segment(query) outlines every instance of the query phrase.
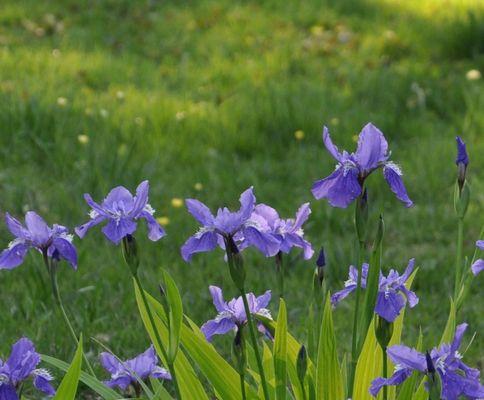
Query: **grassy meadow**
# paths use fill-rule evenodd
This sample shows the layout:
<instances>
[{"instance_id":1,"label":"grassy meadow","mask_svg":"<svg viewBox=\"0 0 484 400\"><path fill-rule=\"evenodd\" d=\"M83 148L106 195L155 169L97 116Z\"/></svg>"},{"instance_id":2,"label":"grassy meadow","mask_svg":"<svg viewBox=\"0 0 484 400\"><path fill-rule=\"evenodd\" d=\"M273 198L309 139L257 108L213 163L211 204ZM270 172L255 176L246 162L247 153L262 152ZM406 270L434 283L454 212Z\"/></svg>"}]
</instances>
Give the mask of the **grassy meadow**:
<instances>
[{"instance_id":1,"label":"grassy meadow","mask_svg":"<svg viewBox=\"0 0 484 400\"><path fill-rule=\"evenodd\" d=\"M239 194L253 184L258 200L276 207L283 216L291 217L302 202L311 201L312 213L304 231L315 248L326 247L329 286L333 292L343 285L349 264L355 261L352 209L333 209L324 201L315 201L310 192L312 182L330 174L335 163L321 143L322 124L328 125L334 141L341 147L353 151L357 133L370 120L386 134L394 161L401 165L408 191L417 206L407 210L397 201L378 172L368 180L372 221L382 212L386 225L383 265L403 269L413 256L420 268L414 286L421 302L407 314L404 341L412 345L421 327L427 348L437 344L447 316L454 275L456 224L452 201L455 178L455 134L464 137L471 161L467 175L472 188L472 202L466 218L465 254L472 256L484 219L484 85L478 71L484 72L484 5L478 1L422 0L227 1L148 1L109 0L63 1L3 0L0 11L0 210L21 218L26 210L36 210L49 222L73 227L87 220L88 207L81 196L87 191L98 201L116 184L133 190L143 178L151 182L150 202L169 234L156 244L138 233L143 263L141 277L155 295L161 267L167 268L180 286L186 311L198 324L215 315L207 285L223 286L226 296L235 295L221 251L195 256L191 264L183 263L178 248L198 227L179 200L194 196L213 208L226 204L236 208ZM137 312L130 275L122 260L121 250L106 241L98 228L78 240L79 268L75 273L64 263L58 276L64 300L78 330L105 343L121 357L130 357L144 350L149 343ZM74 350L67 330L54 308L48 278L40 256L31 252L23 265L11 271L0 271L0 355L22 334L31 338L41 352L69 360ZM289 317L294 326L307 318L308 292L315 262L291 253L286 287ZM460 315L477 335L467 357L469 364L484 364L483 275L475 279L472 291ZM257 293L277 287L273 262L250 249L246 254L249 288ZM352 299L338 306L335 316L341 350L349 348ZM11 238L3 222L0 227L0 246L6 247ZM93 360L102 349L91 339L85 343Z\"/></svg>"}]
</instances>

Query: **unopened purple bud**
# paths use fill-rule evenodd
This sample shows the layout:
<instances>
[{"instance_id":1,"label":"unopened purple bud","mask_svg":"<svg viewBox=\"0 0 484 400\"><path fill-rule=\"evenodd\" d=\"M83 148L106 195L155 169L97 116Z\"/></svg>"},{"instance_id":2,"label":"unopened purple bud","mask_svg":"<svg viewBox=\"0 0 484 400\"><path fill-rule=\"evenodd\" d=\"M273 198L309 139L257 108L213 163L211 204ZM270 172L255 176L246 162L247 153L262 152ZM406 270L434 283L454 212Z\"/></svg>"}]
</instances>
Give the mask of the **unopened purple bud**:
<instances>
[{"instance_id":1,"label":"unopened purple bud","mask_svg":"<svg viewBox=\"0 0 484 400\"><path fill-rule=\"evenodd\" d=\"M427 371L428 373L433 375L434 373L435 375L436 370L429 352L427 351L426 350L425 359L426 357Z\"/></svg>"},{"instance_id":2,"label":"unopened purple bud","mask_svg":"<svg viewBox=\"0 0 484 400\"><path fill-rule=\"evenodd\" d=\"M325 247L321 247L321 249L318 256L316 263L316 264L318 267L319 268L323 268L326 264L324 248Z\"/></svg>"},{"instance_id":3,"label":"unopened purple bud","mask_svg":"<svg viewBox=\"0 0 484 400\"><path fill-rule=\"evenodd\" d=\"M467 166L469 162L468 153L467 155L466 145L462 139L458 136L456 137L457 147L457 157L455 161L456 165L463 164Z\"/></svg>"}]
</instances>

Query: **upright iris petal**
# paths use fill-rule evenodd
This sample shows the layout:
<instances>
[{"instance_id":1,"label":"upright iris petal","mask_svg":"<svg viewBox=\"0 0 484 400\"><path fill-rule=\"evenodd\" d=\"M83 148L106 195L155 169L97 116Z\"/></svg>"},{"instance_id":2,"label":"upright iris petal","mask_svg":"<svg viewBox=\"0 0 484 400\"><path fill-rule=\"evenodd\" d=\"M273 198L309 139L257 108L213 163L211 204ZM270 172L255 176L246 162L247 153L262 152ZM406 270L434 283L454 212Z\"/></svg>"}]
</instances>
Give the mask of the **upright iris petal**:
<instances>
[{"instance_id":1,"label":"upright iris petal","mask_svg":"<svg viewBox=\"0 0 484 400\"><path fill-rule=\"evenodd\" d=\"M149 378L170 380L172 375L166 370L158 365L158 358L152 345L145 352L131 359L124 361L120 360L112 354L104 352L100 354L100 360L102 365L111 375L111 379L104 382L110 388L118 387L122 390L126 390L131 385L138 386L138 380L144 381Z\"/></svg>"},{"instance_id":2,"label":"upright iris petal","mask_svg":"<svg viewBox=\"0 0 484 400\"><path fill-rule=\"evenodd\" d=\"M293 247L302 248L305 259L310 259L314 253L311 243L304 239L304 233L302 226L308 218L311 212L309 203L304 203L298 210L294 219L281 219L276 210L271 207L264 204L260 204L256 206L249 220L249 224L257 226L267 234L271 235L277 239L279 243L279 251L288 254ZM240 250L246 247L244 238L240 238Z\"/></svg>"},{"instance_id":3,"label":"upright iris petal","mask_svg":"<svg viewBox=\"0 0 484 400\"><path fill-rule=\"evenodd\" d=\"M369 122L360 133L357 148L354 153L340 152L331 140L328 128L323 127L323 142L329 152L337 162L335 171L327 177L314 183L312 193L316 199L326 198L333 207L345 208L361 194L364 181L376 169L383 168L384 176L391 189L398 199L404 203L406 207L411 207L413 204L408 195L402 179L402 171L395 163L388 161L390 155L387 142L382 132Z\"/></svg>"},{"instance_id":4,"label":"upright iris petal","mask_svg":"<svg viewBox=\"0 0 484 400\"><path fill-rule=\"evenodd\" d=\"M224 248L224 239L244 238L245 243L245 247L252 246L256 248L267 256L273 256L279 251L279 240L275 237L266 231L266 227L260 225L257 221L249 220L255 209L255 198L252 187L249 188L240 195L240 208L237 212L230 211L227 207L219 208L215 217L211 212L209 208L199 201L194 199L186 199L186 205L188 210L192 215L201 225L198 231L187 240L181 249L181 253L184 260L188 262L195 253L202 252L211 251L218 246Z\"/></svg>"},{"instance_id":5,"label":"upright iris petal","mask_svg":"<svg viewBox=\"0 0 484 400\"><path fill-rule=\"evenodd\" d=\"M214 335L220 335L236 330L247 323L247 318L242 297L235 298L227 302L224 301L222 291L219 287L211 286L209 288L213 301L213 303L218 313L216 317L202 325L201 330L209 342ZM246 294L251 314L258 314L267 318L271 318L270 310L266 309L271 298L271 291L267 290L263 295L257 297L252 293Z\"/></svg>"},{"instance_id":6,"label":"upright iris petal","mask_svg":"<svg viewBox=\"0 0 484 400\"><path fill-rule=\"evenodd\" d=\"M441 395L443 400L457 400L463 397L467 399L472 400L484 398L484 386L480 384L479 377L480 374L478 370L469 367L462 362L462 356L458 351L464 334L467 327L466 323L457 326L453 342L450 344L444 344L439 347L434 348L429 355L429 360L426 359L426 355L414 349L401 345L390 346L387 351L387 355L395 365L395 373L389 378L378 377L373 381L369 390L372 395L376 397L383 386L396 386L402 384L415 371L425 374L430 373L428 370L428 363L432 364L435 370L439 375L442 383L442 391Z\"/></svg>"},{"instance_id":7,"label":"upright iris petal","mask_svg":"<svg viewBox=\"0 0 484 400\"><path fill-rule=\"evenodd\" d=\"M34 387L48 396L53 396L56 392L50 383L53 379L52 375L45 369L36 369L41 360L39 355L36 351L32 342L26 338L22 338L13 345L9 358L4 363L0 358L0 399L11 400L19 400L19 394L17 392L24 382L31 378L33 379Z\"/></svg>"},{"instance_id":8,"label":"upright iris petal","mask_svg":"<svg viewBox=\"0 0 484 400\"><path fill-rule=\"evenodd\" d=\"M77 269L77 253L76 249L72 243L73 237L64 226L54 224L52 228L48 226L42 218L33 211L28 211L25 216L25 226L19 221L7 213L5 217L8 229L15 238L9 245L0 255L0 269L12 269L20 265L23 261L29 249L33 248L45 254L49 257L59 260L64 259L75 269Z\"/></svg>"},{"instance_id":9,"label":"upright iris petal","mask_svg":"<svg viewBox=\"0 0 484 400\"><path fill-rule=\"evenodd\" d=\"M379 286L375 308L375 313L389 322L393 322L400 314L407 301L410 308L416 307L419 300L415 293L406 288L405 284L412 272L414 267L414 259L411 259L404 273L400 276L398 272L392 269L386 277L380 273ZM353 266L350 266L349 275L348 279L345 283L345 288L333 294L331 300L333 307L355 290L357 286L358 272ZM366 263L362 265L362 274L361 287L366 289L366 284L369 266Z\"/></svg>"},{"instance_id":10,"label":"upright iris petal","mask_svg":"<svg viewBox=\"0 0 484 400\"><path fill-rule=\"evenodd\" d=\"M101 204L96 203L89 194L85 194L84 197L91 210L89 214L91 219L83 225L77 227L75 231L80 238L83 238L89 229L103 222L107 222L102 231L106 237L113 243L118 244L122 239L128 235L132 235L137 229L137 220L144 219L148 228L148 238L153 241L161 239L166 233L153 216L155 211L148 203L149 184L148 181L143 181L137 187L135 197L126 188L119 186L111 190Z\"/></svg>"}]
</instances>

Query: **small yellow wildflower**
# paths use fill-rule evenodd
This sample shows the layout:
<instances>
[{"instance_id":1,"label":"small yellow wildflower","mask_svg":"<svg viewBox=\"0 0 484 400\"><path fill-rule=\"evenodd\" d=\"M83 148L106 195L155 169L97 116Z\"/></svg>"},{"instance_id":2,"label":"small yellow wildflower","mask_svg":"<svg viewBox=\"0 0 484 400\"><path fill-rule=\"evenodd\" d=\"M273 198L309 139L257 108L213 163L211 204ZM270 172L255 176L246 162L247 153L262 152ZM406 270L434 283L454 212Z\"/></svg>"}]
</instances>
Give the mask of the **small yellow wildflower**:
<instances>
[{"instance_id":1,"label":"small yellow wildflower","mask_svg":"<svg viewBox=\"0 0 484 400\"><path fill-rule=\"evenodd\" d=\"M68 100L64 97L61 97L57 98L57 105L61 107L65 107L67 104Z\"/></svg>"},{"instance_id":2,"label":"small yellow wildflower","mask_svg":"<svg viewBox=\"0 0 484 400\"><path fill-rule=\"evenodd\" d=\"M109 113L106 109L102 108L99 111L99 112L101 116L101 117L106 118L108 117Z\"/></svg>"},{"instance_id":3,"label":"small yellow wildflower","mask_svg":"<svg viewBox=\"0 0 484 400\"><path fill-rule=\"evenodd\" d=\"M123 100L125 97L125 95L123 91L117 91L116 94L117 99L119 100Z\"/></svg>"},{"instance_id":4,"label":"small yellow wildflower","mask_svg":"<svg viewBox=\"0 0 484 400\"><path fill-rule=\"evenodd\" d=\"M90 139L88 135L84 134L81 134L77 136L79 143L84 144L82 145L86 145L89 141L89 139Z\"/></svg>"},{"instance_id":5,"label":"small yellow wildflower","mask_svg":"<svg viewBox=\"0 0 484 400\"><path fill-rule=\"evenodd\" d=\"M200 191L204 188L203 187L202 183L198 182L196 184L195 182L194 188L195 190Z\"/></svg>"},{"instance_id":6,"label":"small yellow wildflower","mask_svg":"<svg viewBox=\"0 0 484 400\"><path fill-rule=\"evenodd\" d=\"M476 69L471 69L473 70L469 70L466 74L466 79L470 81L479 80L481 77L481 73L480 71Z\"/></svg>"},{"instance_id":7,"label":"small yellow wildflower","mask_svg":"<svg viewBox=\"0 0 484 400\"><path fill-rule=\"evenodd\" d=\"M296 130L294 134L295 138L300 141L300 140L304 139L305 135L305 134L303 130Z\"/></svg>"},{"instance_id":8,"label":"small yellow wildflower","mask_svg":"<svg viewBox=\"0 0 484 400\"><path fill-rule=\"evenodd\" d=\"M186 113L184 111L180 111L176 113L175 117L177 121L183 120L186 116Z\"/></svg>"},{"instance_id":9,"label":"small yellow wildflower","mask_svg":"<svg viewBox=\"0 0 484 400\"><path fill-rule=\"evenodd\" d=\"M160 225L165 226L169 224L170 223L170 219L168 217L164 216L156 218L157 221Z\"/></svg>"},{"instance_id":10,"label":"small yellow wildflower","mask_svg":"<svg viewBox=\"0 0 484 400\"><path fill-rule=\"evenodd\" d=\"M311 34L315 36L321 36L323 34L324 30L324 28L323 27L319 25L314 25L316 26L312 26L310 30L311 30Z\"/></svg>"},{"instance_id":11,"label":"small yellow wildflower","mask_svg":"<svg viewBox=\"0 0 484 400\"><path fill-rule=\"evenodd\" d=\"M330 120L331 125L337 126L338 124L339 126L339 119L335 117Z\"/></svg>"},{"instance_id":12,"label":"small yellow wildflower","mask_svg":"<svg viewBox=\"0 0 484 400\"><path fill-rule=\"evenodd\" d=\"M183 200L180 198L172 198L171 203L172 206L176 208L179 208L183 206Z\"/></svg>"}]
</instances>

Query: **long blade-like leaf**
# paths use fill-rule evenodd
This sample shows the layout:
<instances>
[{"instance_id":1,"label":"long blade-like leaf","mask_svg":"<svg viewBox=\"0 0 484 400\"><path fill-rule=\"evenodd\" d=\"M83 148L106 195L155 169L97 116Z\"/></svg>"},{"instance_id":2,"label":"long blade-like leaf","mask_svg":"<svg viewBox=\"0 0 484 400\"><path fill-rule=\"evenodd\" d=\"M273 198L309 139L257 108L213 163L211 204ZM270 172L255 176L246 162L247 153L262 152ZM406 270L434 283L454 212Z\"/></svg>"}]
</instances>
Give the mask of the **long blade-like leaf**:
<instances>
[{"instance_id":1,"label":"long blade-like leaf","mask_svg":"<svg viewBox=\"0 0 484 400\"><path fill-rule=\"evenodd\" d=\"M343 382L337 356L336 341L334 330L330 298L330 294L328 293L325 304L318 346L318 354L316 376L316 400L336 400L343 399ZM354 399L359 399L356 395Z\"/></svg>"},{"instance_id":2,"label":"long blade-like leaf","mask_svg":"<svg viewBox=\"0 0 484 400\"><path fill-rule=\"evenodd\" d=\"M80 377L81 372L83 351L82 340L82 334L81 334L76 352L73 358L72 362L60 384L57 390L55 395L54 400L74 400L76 395L78 384Z\"/></svg>"},{"instance_id":3,"label":"long blade-like leaf","mask_svg":"<svg viewBox=\"0 0 484 400\"><path fill-rule=\"evenodd\" d=\"M163 271L163 275L167 299L169 306L169 324L168 324L170 333L169 338L169 343L167 355L172 361L175 359L178 349L180 340L180 333L183 320L183 309L182 300L178 289L174 281L167 271Z\"/></svg>"},{"instance_id":4,"label":"long blade-like leaf","mask_svg":"<svg viewBox=\"0 0 484 400\"><path fill-rule=\"evenodd\" d=\"M275 334L273 356L275 376L275 391L277 400L286 398L286 375L287 353L287 314L284 300L281 297L280 301Z\"/></svg>"}]
</instances>

